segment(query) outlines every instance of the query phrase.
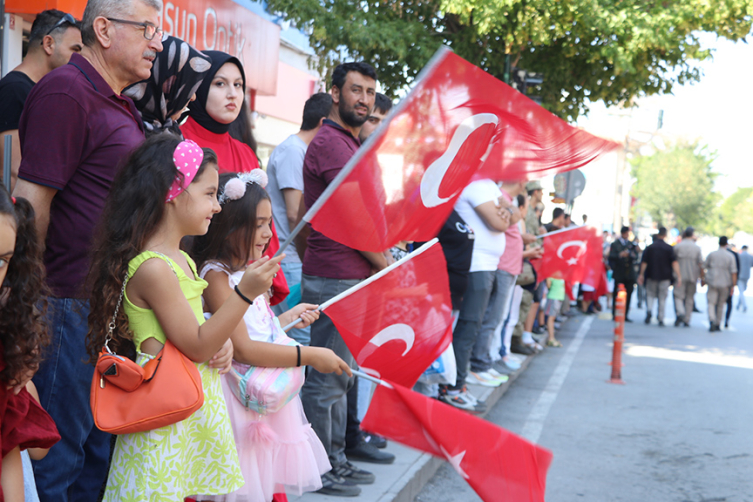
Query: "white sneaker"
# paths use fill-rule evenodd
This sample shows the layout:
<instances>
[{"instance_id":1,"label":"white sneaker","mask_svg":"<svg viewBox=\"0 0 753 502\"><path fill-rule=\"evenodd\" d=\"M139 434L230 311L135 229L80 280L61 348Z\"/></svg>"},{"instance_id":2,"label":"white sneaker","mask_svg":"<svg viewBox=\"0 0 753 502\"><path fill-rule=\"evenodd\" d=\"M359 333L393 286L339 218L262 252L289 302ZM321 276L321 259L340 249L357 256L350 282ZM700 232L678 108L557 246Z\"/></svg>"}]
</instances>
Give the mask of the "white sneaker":
<instances>
[{"instance_id":1,"label":"white sneaker","mask_svg":"<svg viewBox=\"0 0 753 502\"><path fill-rule=\"evenodd\" d=\"M522 336L521 338L523 343L527 345L532 345L536 343L532 335L532 333L524 331Z\"/></svg>"},{"instance_id":2,"label":"white sneaker","mask_svg":"<svg viewBox=\"0 0 753 502\"><path fill-rule=\"evenodd\" d=\"M526 356L521 354L511 353L513 352L509 353L507 357L508 357L515 361L519 363L522 363L528 357Z\"/></svg>"},{"instance_id":3,"label":"white sneaker","mask_svg":"<svg viewBox=\"0 0 753 502\"><path fill-rule=\"evenodd\" d=\"M478 404L479 402L476 397L471 394L464 385L462 392L461 390L461 395L463 395L464 399L465 399L471 402L474 406Z\"/></svg>"},{"instance_id":4,"label":"white sneaker","mask_svg":"<svg viewBox=\"0 0 753 502\"><path fill-rule=\"evenodd\" d=\"M501 382L501 383L505 383L509 380L509 376L501 374L496 370L494 368L490 368L487 373L497 380Z\"/></svg>"},{"instance_id":5,"label":"white sneaker","mask_svg":"<svg viewBox=\"0 0 753 502\"><path fill-rule=\"evenodd\" d=\"M468 411L474 411L476 404L469 399L468 398L468 394L462 392L453 396L448 394L440 396L440 400L457 408L462 409Z\"/></svg>"},{"instance_id":6,"label":"white sneaker","mask_svg":"<svg viewBox=\"0 0 753 502\"><path fill-rule=\"evenodd\" d=\"M466 383L490 387L498 387L502 383L493 377L487 372L479 372L477 373L470 371L466 379Z\"/></svg>"},{"instance_id":7,"label":"white sneaker","mask_svg":"<svg viewBox=\"0 0 753 502\"><path fill-rule=\"evenodd\" d=\"M508 355L505 360L504 358L503 360L504 364L513 371L516 371L520 369L521 365L520 363L514 360Z\"/></svg>"}]
</instances>

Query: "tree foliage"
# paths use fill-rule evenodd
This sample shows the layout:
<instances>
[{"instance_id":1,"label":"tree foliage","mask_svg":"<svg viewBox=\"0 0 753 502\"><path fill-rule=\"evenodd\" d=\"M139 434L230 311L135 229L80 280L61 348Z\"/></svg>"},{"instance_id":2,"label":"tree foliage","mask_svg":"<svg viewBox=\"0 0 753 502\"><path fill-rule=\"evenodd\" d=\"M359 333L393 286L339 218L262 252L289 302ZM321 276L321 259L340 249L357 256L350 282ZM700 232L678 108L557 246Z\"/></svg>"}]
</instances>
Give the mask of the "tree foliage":
<instances>
[{"instance_id":1,"label":"tree foliage","mask_svg":"<svg viewBox=\"0 0 753 502\"><path fill-rule=\"evenodd\" d=\"M709 232L715 235L725 235L732 237L736 232L741 231L753 234L753 187L748 187L744 188L738 188L737 191L724 200L718 208L708 228Z\"/></svg>"},{"instance_id":2,"label":"tree foliage","mask_svg":"<svg viewBox=\"0 0 753 502\"><path fill-rule=\"evenodd\" d=\"M734 41L742 39L750 32L753 6L748 0L335 0L268 0L268 10L279 13L310 33L310 42L316 53L320 72L327 74L337 64L347 59L365 60L377 67L380 83L390 96L408 85L440 45L447 45L459 55L493 75L502 78L507 55L514 66L545 75L541 91L543 105L557 115L572 120L586 110L586 100L602 101L609 105L626 103L639 96L670 92L674 84L698 81L702 74L697 63L712 56L711 52L700 45L699 32L712 32Z\"/></svg>"},{"instance_id":3,"label":"tree foliage","mask_svg":"<svg viewBox=\"0 0 753 502\"><path fill-rule=\"evenodd\" d=\"M657 152L649 156L640 156L631 160L632 174L636 181L632 189L632 194L637 200L637 208L647 212L655 222L668 228L676 227L682 230L688 226L706 230L714 219L715 209L720 197L713 190L716 173L712 172L712 163L715 156L697 144L677 144L670 149Z\"/></svg>"}]
</instances>

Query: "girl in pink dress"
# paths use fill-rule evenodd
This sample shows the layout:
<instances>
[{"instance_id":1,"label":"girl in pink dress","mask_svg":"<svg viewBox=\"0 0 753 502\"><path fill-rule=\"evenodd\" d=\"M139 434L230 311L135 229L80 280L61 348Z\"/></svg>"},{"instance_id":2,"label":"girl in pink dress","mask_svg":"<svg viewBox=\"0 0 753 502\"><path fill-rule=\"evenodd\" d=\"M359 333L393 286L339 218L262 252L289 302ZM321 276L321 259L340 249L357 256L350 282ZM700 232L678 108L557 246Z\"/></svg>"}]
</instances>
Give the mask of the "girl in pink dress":
<instances>
[{"instance_id":1,"label":"girl in pink dress","mask_svg":"<svg viewBox=\"0 0 753 502\"><path fill-rule=\"evenodd\" d=\"M233 393L231 387L238 384L231 373L223 376L222 385L233 429L245 486L230 495L219 497L200 497L199 500L246 502L271 502L275 493L283 493L286 489L299 494L321 488L321 475L331 468L324 448L305 417L300 399L297 395L275 413L260 414L245 407ZM213 314L231 294L249 263L262 257L272 236L271 228L272 216L270 199L265 191L266 175L260 168L249 173L221 175L219 185L221 212L215 216L207 234L194 240L193 254L199 266L200 274L209 284L204 293L205 310ZM270 309L267 295L261 295L252 300L242 322L235 330L231 338L234 346L234 368L242 375L249 366L280 368L311 365L321 372L351 373L347 364L329 349L300 346L286 336L281 327L300 319L295 328L305 328L318 318L317 305L300 304L277 318Z\"/></svg>"}]
</instances>

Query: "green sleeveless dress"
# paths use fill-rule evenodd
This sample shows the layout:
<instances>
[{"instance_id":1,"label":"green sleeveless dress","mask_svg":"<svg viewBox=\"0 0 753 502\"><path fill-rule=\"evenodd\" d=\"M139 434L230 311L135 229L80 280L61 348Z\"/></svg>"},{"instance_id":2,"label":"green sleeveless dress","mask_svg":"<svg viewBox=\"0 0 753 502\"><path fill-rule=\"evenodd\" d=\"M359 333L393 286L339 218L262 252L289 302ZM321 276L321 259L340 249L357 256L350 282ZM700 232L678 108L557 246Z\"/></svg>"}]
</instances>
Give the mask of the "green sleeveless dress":
<instances>
[{"instance_id":1,"label":"green sleeveless dress","mask_svg":"<svg viewBox=\"0 0 753 502\"><path fill-rule=\"evenodd\" d=\"M104 501L175 502L196 494L219 495L230 493L242 487L244 483L218 372L204 363L196 363L201 375L205 399L203 406L187 419L175 424L146 432L120 435L117 439L110 468ZM147 250L129 262L129 277L133 276L141 264L150 258L166 259L178 277L181 289L192 308L199 324L204 322L201 296L208 283L198 276L194 262L186 255L195 279L190 279L172 259ZM125 294L123 305L138 350L145 339L153 337L164 343L166 338L153 311L133 305Z\"/></svg>"}]
</instances>

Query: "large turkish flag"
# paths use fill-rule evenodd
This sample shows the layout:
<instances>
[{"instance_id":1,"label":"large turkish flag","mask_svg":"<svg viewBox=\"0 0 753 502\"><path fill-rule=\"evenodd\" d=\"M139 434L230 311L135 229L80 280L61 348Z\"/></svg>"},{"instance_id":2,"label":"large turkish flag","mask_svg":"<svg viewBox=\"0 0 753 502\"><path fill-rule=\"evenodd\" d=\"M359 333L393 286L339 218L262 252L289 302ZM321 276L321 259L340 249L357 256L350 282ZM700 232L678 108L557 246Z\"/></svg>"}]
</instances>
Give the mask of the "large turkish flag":
<instances>
[{"instance_id":1,"label":"large turkish flag","mask_svg":"<svg viewBox=\"0 0 753 502\"><path fill-rule=\"evenodd\" d=\"M409 387L413 385L426 368L448 347L452 339L451 303L445 258L440 245L434 240L389 268L346 292L344 297L325 307L324 311L332 320L360 366L366 371Z\"/></svg>"},{"instance_id":2,"label":"large turkish flag","mask_svg":"<svg viewBox=\"0 0 753 502\"><path fill-rule=\"evenodd\" d=\"M436 236L462 190L481 169L482 177L498 180L514 180L547 175L580 167L619 145L570 126L520 93L446 49L441 49L418 78L412 90L343 169L314 207L318 210L308 221L317 230L336 241L358 250L383 251L401 240L426 241Z\"/></svg>"},{"instance_id":3,"label":"large turkish flag","mask_svg":"<svg viewBox=\"0 0 753 502\"><path fill-rule=\"evenodd\" d=\"M598 286L603 268L602 249L602 239L597 229L592 227L582 226L549 236L544 236L544 253L541 259L531 261L536 270L539 281L542 281L549 277L564 279L568 284L585 283L594 287Z\"/></svg>"},{"instance_id":4,"label":"large turkish flag","mask_svg":"<svg viewBox=\"0 0 753 502\"><path fill-rule=\"evenodd\" d=\"M471 486L485 502L544 502L546 475L553 456L550 452L498 426L460 410L397 385L393 384L391 388L384 385L377 385L369 410L361 424L364 430L385 436L398 442L445 459Z\"/></svg>"}]
</instances>

